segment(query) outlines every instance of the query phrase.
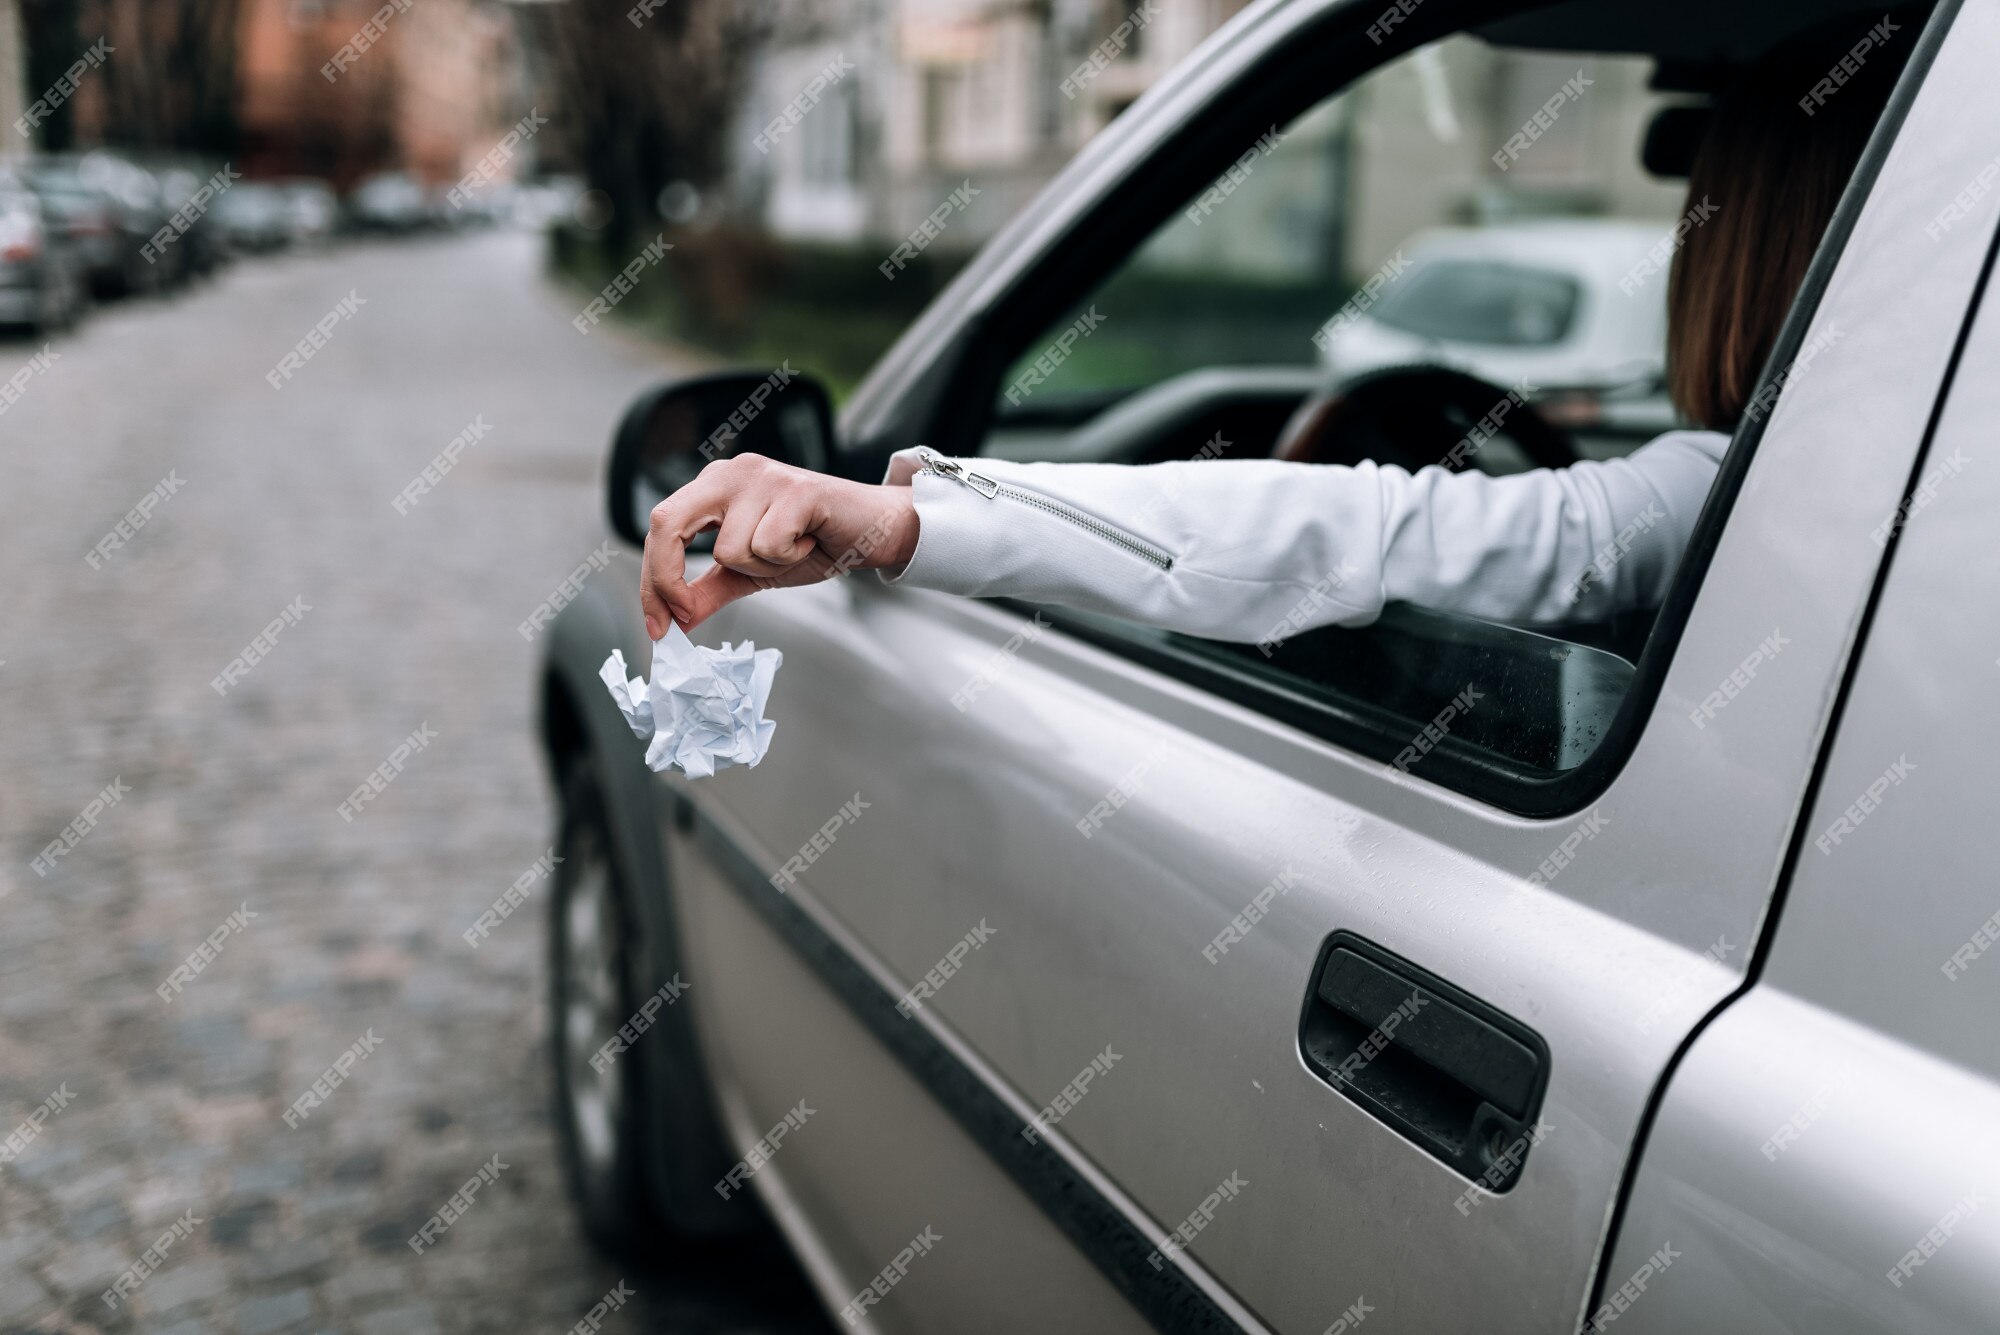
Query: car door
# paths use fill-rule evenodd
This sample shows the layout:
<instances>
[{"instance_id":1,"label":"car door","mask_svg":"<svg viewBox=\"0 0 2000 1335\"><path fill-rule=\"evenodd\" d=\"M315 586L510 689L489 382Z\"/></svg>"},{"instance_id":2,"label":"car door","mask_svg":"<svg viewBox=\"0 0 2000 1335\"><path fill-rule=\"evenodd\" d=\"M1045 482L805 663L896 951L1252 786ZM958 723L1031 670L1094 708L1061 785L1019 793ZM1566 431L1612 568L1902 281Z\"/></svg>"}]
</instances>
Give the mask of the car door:
<instances>
[{"instance_id":1,"label":"car door","mask_svg":"<svg viewBox=\"0 0 2000 1335\"><path fill-rule=\"evenodd\" d=\"M848 1294L852 1319L892 1329L1333 1329L1538 1331L1575 1327L1599 1285L1599 1257L1654 1090L1695 1023L1737 987L1764 918L1881 552L1822 541L1825 523L1894 509L1944 374L1980 248L1948 233L1928 249L1900 243L1940 174L1979 166L1952 127L1977 108L1976 69L1993 44L1940 20L1923 40L1943 49L1898 134L1899 106L1863 168L1780 348L1786 391L1735 443L1681 576L1604 740L1571 770L1471 781L1474 765L1398 768L1397 750L1445 724L1311 692L1210 648L1053 611L964 601L857 580L737 604L714 631L785 648L777 744L758 770L675 791L690 828L675 864L695 967L713 980L699 1016L731 1129L754 1137L803 1100L815 1111L757 1174L825 1291ZM1159 91L998 240L915 333L845 419L855 449L964 437L968 385L986 402L1049 308L1083 299L1119 258L1092 242L1146 198L1191 199L1259 134L1277 74L1323 55L1339 5L1261 10L1216 40L1211 59ZM1464 638L1502 675L1585 650L1468 627ZM1204 118L1207 151L1176 136Z\"/></svg>"}]
</instances>

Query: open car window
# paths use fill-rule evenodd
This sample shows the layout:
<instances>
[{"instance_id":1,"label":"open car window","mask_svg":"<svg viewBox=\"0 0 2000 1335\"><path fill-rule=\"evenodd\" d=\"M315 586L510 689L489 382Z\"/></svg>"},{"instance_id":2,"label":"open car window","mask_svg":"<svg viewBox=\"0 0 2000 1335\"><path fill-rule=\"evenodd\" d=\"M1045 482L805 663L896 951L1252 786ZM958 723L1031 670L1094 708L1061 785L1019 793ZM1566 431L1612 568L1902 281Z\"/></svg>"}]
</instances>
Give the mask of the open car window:
<instances>
[{"instance_id":1,"label":"open car window","mask_svg":"<svg viewBox=\"0 0 2000 1335\"><path fill-rule=\"evenodd\" d=\"M1001 378L982 452L1011 459L1144 461L1268 458L1313 397L1409 366L1446 367L1524 396L1572 438L1576 459L1618 458L1679 423L1665 393L1665 303L1671 231L1683 208L1684 181L1648 175L1639 148L1656 113L1679 98L1652 90L1650 59L1517 52L1461 35L1415 50L1244 146L1241 156L1034 338ZM1323 708L1413 741L1391 760L1406 770L1422 765L1445 730L1450 751L1490 771L1556 776L1583 764L1607 735L1653 621L1650 613L1530 630L1395 604L1374 627L1309 630L1260 645L1223 644L1063 613L1075 628L1196 680L1258 683L1265 699ZM1499 475L1534 465L1506 434L1474 439L1481 414L1463 413L1472 466ZM1443 462L1449 438L1427 455L1374 438L1346 442L1353 455L1416 468Z\"/></svg>"}]
</instances>

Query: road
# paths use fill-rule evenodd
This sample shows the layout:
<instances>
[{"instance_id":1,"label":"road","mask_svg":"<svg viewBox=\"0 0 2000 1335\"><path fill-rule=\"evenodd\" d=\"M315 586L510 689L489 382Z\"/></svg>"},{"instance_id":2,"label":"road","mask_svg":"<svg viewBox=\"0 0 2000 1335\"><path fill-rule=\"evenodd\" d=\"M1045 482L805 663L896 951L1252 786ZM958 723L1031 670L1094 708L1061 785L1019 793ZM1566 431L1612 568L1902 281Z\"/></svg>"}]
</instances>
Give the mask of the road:
<instances>
[{"instance_id":1,"label":"road","mask_svg":"<svg viewBox=\"0 0 2000 1335\"><path fill-rule=\"evenodd\" d=\"M666 358L605 327L582 337L568 323L582 299L546 283L534 237L490 234L355 246L240 265L183 298L106 308L40 360L41 345L1 343L0 514L0 1331L442 1332L568 1330L622 1280L640 1295L602 1328L606 1332L814 1330L786 1260L665 1257L656 1272L625 1274L592 1255L576 1228L555 1161L546 1067L542 914L515 913L475 951L460 934L549 848L552 802L531 734L536 651L516 629L606 539L597 484L605 441L627 398L671 369ZM496 1154L491 1182L421 1256L407 1240ZM424 743L350 822L339 807L413 733ZM391 502L461 433L479 437L406 513ZM321 1103L289 1126L284 1115L335 1064ZM285 375L280 360L322 322L327 335ZM99 1296L129 1272L144 1275L114 1309Z\"/></svg>"}]
</instances>

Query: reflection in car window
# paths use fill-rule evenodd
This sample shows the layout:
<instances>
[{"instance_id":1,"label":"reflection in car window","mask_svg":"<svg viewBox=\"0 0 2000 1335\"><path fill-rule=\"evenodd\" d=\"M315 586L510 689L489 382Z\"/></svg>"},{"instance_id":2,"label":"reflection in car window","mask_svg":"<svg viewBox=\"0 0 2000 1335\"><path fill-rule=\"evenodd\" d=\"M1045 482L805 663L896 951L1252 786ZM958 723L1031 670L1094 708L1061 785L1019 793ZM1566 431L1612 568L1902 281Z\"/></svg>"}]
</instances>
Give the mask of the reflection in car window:
<instances>
[{"instance_id":1,"label":"reflection in car window","mask_svg":"<svg viewBox=\"0 0 2000 1335\"><path fill-rule=\"evenodd\" d=\"M1579 294L1577 281L1557 272L1479 261L1439 260L1423 266L1384 294L1372 313L1378 322L1405 332L1439 340L1495 345L1529 346L1559 343L1570 330Z\"/></svg>"}]
</instances>

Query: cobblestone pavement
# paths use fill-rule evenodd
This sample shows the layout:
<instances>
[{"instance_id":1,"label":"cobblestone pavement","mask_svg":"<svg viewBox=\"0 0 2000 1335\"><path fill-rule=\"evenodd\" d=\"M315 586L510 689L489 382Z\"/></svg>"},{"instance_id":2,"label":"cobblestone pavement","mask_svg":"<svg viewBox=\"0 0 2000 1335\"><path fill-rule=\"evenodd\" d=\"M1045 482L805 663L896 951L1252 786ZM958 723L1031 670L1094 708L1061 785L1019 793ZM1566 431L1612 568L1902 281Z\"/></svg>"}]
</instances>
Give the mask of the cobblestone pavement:
<instances>
[{"instance_id":1,"label":"cobblestone pavement","mask_svg":"<svg viewBox=\"0 0 2000 1335\"><path fill-rule=\"evenodd\" d=\"M0 1280L0 1332L565 1332L623 1278L639 1295L606 1332L818 1330L785 1259L664 1259L657 1273L626 1274L593 1257L579 1235L555 1162L546 1068L542 915L513 915L475 953L459 934L549 847L552 802L531 734L534 648L515 629L605 538L597 480L606 439L628 396L667 369L662 357L603 329L582 338L568 325L578 301L546 284L533 237L491 234L360 246L240 265L178 300L106 308L37 364L38 345L0 343L0 387L30 371L0 415ZM506 1166L429 1252L413 1253L410 1236L495 1154ZM405 738L425 727L436 735L350 824L336 808ZM429 495L400 515L391 498L476 419L489 428ZM99 1296L187 1215L198 1221L116 1310ZM280 358L350 295L360 300L280 390L265 380ZM370 1049L296 1128L282 1120L288 1105L356 1044ZM109 787L116 795L45 877L30 863ZM274 621L273 643L223 696L210 684ZM169 979L210 938L219 948L176 994ZM86 559L151 492L144 525Z\"/></svg>"}]
</instances>

